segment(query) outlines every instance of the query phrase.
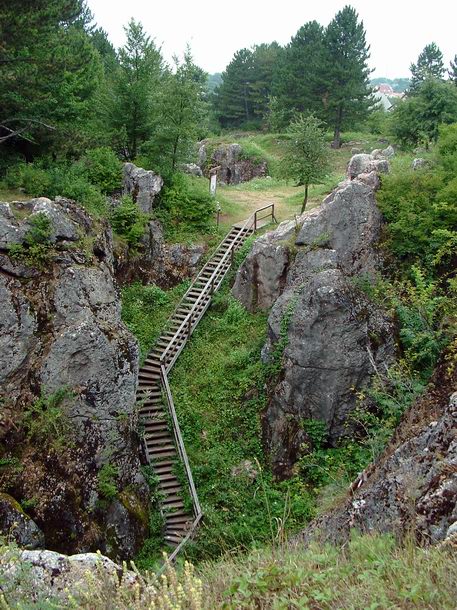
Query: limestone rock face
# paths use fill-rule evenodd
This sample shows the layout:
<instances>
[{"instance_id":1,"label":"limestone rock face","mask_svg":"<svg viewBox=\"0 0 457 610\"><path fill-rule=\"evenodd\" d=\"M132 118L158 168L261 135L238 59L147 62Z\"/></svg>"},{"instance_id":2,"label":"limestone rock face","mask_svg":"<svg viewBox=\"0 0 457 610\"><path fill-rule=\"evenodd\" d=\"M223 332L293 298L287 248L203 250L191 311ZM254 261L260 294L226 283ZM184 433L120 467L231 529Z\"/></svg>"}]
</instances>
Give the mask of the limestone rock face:
<instances>
[{"instance_id":1,"label":"limestone rock face","mask_svg":"<svg viewBox=\"0 0 457 610\"><path fill-rule=\"evenodd\" d=\"M201 168L199 165L192 163L188 163L190 164L184 164L182 165L182 169L185 173L199 177L203 177L203 173Z\"/></svg>"},{"instance_id":2,"label":"limestone rock face","mask_svg":"<svg viewBox=\"0 0 457 610\"><path fill-rule=\"evenodd\" d=\"M375 150L370 154L357 154L352 157L348 165L347 175L350 180L357 178L361 174L368 174L373 171L379 173L389 173L390 170L388 161L381 150Z\"/></svg>"},{"instance_id":3,"label":"limestone rock face","mask_svg":"<svg viewBox=\"0 0 457 610\"><path fill-rule=\"evenodd\" d=\"M39 551L35 550L17 551L12 550L2 558L0 565L0 575L2 579L2 591L7 599L22 602L26 601L34 605L40 605L44 602L48 604L50 600L57 603L59 607L67 607L76 603L90 591L90 587L96 587L100 598L113 599L120 577L125 584L133 586L140 583L135 573L123 569L107 557L96 553L87 553L68 556L47 550Z\"/></svg>"},{"instance_id":4,"label":"limestone rock face","mask_svg":"<svg viewBox=\"0 0 457 610\"><path fill-rule=\"evenodd\" d=\"M301 424L303 420L313 419L325 422L329 443L333 444L352 430L348 419L357 402L355 389L363 387L374 373L371 357L379 368L391 361L394 352L393 325L389 319L370 305L367 299L353 288L338 264L338 255L335 250L321 249L298 254L290 274L290 284L273 307L268 320L269 336L263 351L264 358L268 361L273 357L275 348L279 343L284 320L288 319L286 344L282 356L281 375L271 394L271 399L264 417L265 439L273 461L275 472L280 476L287 474L299 455L300 445L308 440Z\"/></svg>"},{"instance_id":5,"label":"limestone rock face","mask_svg":"<svg viewBox=\"0 0 457 610\"><path fill-rule=\"evenodd\" d=\"M211 157L210 163L210 167L218 167L217 173L219 182L223 184L237 184L251 180L256 177L264 177L267 173L267 163L263 161L257 162L247 159L243 159L242 154L242 147L236 143L227 145L223 144L216 148ZM210 168L208 166L206 146L202 145L199 152L200 165L206 176Z\"/></svg>"},{"instance_id":6,"label":"limestone rock face","mask_svg":"<svg viewBox=\"0 0 457 610\"><path fill-rule=\"evenodd\" d=\"M117 252L115 263L115 276L120 285L131 283L138 280L144 283L154 283L164 288L172 287L187 278L191 277L196 273L205 252L205 247L200 244L183 245L166 243L161 224L155 220L150 220L147 225L141 241L139 251L131 258L127 249L123 252Z\"/></svg>"},{"instance_id":7,"label":"limestone rock face","mask_svg":"<svg viewBox=\"0 0 457 610\"><path fill-rule=\"evenodd\" d=\"M111 231L107 224L95 225L84 210L69 200L41 200L0 205L21 221L5 216L14 228L0 252L0 307L2 311L0 326L0 435L2 457L20 459L20 468L12 466L2 481L2 491L11 494L16 500L35 499L29 514L44 533L47 546L56 550L84 551L107 548L108 508L111 501L100 495L99 470L108 465L114 469L113 480L120 492L128 487L142 505L148 505L148 490L140 471L140 444L136 429L135 401L138 365L138 345L121 320L119 295L114 281ZM8 247L26 233L30 217L40 211L50 217L49 260L40 268L34 267L33 261L21 262L9 254ZM132 512L123 517L135 531L134 541L124 547L121 539L110 543L116 550L113 556L124 558L132 556L142 542L147 529ZM53 426L47 418L43 400L61 393L62 397L55 408L61 414ZM37 426L32 427L33 418L38 420Z\"/></svg>"},{"instance_id":8,"label":"limestone rock face","mask_svg":"<svg viewBox=\"0 0 457 610\"><path fill-rule=\"evenodd\" d=\"M233 295L251 312L270 309L284 289L290 262L290 249L293 244L296 231L296 225L294 221L285 221L279 225L277 229L266 234L258 239L237 273L232 291Z\"/></svg>"},{"instance_id":9,"label":"limestone rock face","mask_svg":"<svg viewBox=\"0 0 457 610\"><path fill-rule=\"evenodd\" d=\"M31 549L40 548L44 546L44 535L33 520L25 514L20 505L10 496L4 493L0 493L0 531L7 534L20 546Z\"/></svg>"},{"instance_id":10,"label":"limestone rock face","mask_svg":"<svg viewBox=\"0 0 457 610\"><path fill-rule=\"evenodd\" d=\"M380 458L365 470L353 484L346 500L335 509L317 520L304 532L302 539L308 541L313 538L340 543L348 539L351 527L363 532L390 532L401 538L412 533L421 544L430 544L455 536L457 521L457 393L452 393L457 383L457 370L450 372L444 357L436 370L427 392L406 413L392 440Z\"/></svg>"},{"instance_id":11,"label":"limestone rock face","mask_svg":"<svg viewBox=\"0 0 457 610\"><path fill-rule=\"evenodd\" d=\"M152 171L145 170L136 166L132 163L124 163L124 177L123 192L127 195L131 195L133 199L144 213L151 213L153 209L156 196L159 194L163 186L163 181L162 177Z\"/></svg>"},{"instance_id":12,"label":"limestone rock face","mask_svg":"<svg viewBox=\"0 0 457 610\"><path fill-rule=\"evenodd\" d=\"M304 216L301 228L296 239L296 245L312 248L322 247L334 250L337 254L339 266L347 273L369 272L374 270L378 263L378 257L375 248L380 236L382 218L376 204L373 189L369 186L358 181L352 181L343 184L327 197L321 206L312 210Z\"/></svg>"},{"instance_id":13,"label":"limestone rock face","mask_svg":"<svg viewBox=\"0 0 457 610\"><path fill-rule=\"evenodd\" d=\"M250 310L271 308L268 320L268 338L261 355L266 362L280 358L280 375L269 387L269 404L263 415L264 440L277 476L284 477L290 474L304 443L310 444L302 423L313 418L325 424L328 442L333 445L343 436L351 433L350 413L358 406L356 392L368 384L376 369L382 369L393 362L395 355L394 326L386 314L372 305L355 284L354 277L375 275L381 261L376 248L381 234L382 219L374 197L377 174L372 170L368 173L360 173L339 185L324 201L321 206L304 214L297 222L282 223L278 229L259 238L238 272L232 293ZM352 167L367 170L375 163L369 155L357 155Z\"/></svg>"}]
</instances>

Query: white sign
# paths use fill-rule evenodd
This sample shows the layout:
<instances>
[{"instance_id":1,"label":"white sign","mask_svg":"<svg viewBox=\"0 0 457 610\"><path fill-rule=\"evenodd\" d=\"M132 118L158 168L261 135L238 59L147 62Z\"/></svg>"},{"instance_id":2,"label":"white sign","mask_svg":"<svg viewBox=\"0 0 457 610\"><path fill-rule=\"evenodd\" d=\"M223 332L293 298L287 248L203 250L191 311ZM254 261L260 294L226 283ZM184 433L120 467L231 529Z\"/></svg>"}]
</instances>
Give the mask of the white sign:
<instances>
[{"instance_id":1,"label":"white sign","mask_svg":"<svg viewBox=\"0 0 457 610\"><path fill-rule=\"evenodd\" d=\"M217 195L216 194L217 182L217 174L215 173L211 175L210 180L210 194L213 196Z\"/></svg>"}]
</instances>

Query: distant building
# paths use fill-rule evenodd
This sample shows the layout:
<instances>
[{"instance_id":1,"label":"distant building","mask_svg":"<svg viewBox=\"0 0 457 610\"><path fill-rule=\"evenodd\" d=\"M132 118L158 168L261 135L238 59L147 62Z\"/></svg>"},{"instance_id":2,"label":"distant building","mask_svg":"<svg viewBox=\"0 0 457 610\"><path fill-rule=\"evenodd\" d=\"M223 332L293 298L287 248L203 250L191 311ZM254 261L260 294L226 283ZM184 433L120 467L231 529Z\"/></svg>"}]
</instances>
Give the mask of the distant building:
<instances>
[{"instance_id":1,"label":"distant building","mask_svg":"<svg viewBox=\"0 0 457 610\"><path fill-rule=\"evenodd\" d=\"M378 86L378 88L379 92L388 96L394 94L394 90L393 90L392 86L386 83L383 83Z\"/></svg>"},{"instance_id":2,"label":"distant building","mask_svg":"<svg viewBox=\"0 0 457 610\"><path fill-rule=\"evenodd\" d=\"M380 90L380 87L377 91L376 89L373 94L376 102L376 105L382 108L386 111L389 111L392 107L393 106L389 99L387 95Z\"/></svg>"}]
</instances>

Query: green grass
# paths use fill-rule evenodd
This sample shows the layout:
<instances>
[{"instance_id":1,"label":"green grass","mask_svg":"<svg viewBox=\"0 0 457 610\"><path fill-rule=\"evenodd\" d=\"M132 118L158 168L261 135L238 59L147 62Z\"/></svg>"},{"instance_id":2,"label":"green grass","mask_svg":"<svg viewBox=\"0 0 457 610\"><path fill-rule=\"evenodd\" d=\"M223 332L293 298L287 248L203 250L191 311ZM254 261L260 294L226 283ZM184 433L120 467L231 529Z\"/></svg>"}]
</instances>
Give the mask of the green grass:
<instances>
[{"instance_id":1,"label":"green grass","mask_svg":"<svg viewBox=\"0 0 457 610\"><path fill-rule=\"evenodd\" d=\"M14 545L0 544L0 586L2 590L2 609L17 610L34 607L44 610L72 607L87 610L108 607L113 610L173 609L182 610L384 610L455 610L455 584L457 580L457 554L449 547L418 548L410 542L398 547L389 535L360 535L354 532L345 548L314 544L307 548L297 545L279 544L235 556L228 556L216 562L204 562L196 568L188 564L181 568L168 565L163 577L148 573L139 576L140 584L134 587L128 579L108 578L103 570L93 569L82 577L80 587L59 592L59 601L49 589L37 586L28 564L21 561L13 572L9 566L17 560L18 552Z\"/></svg>"},{"instance_id":2,"label":"green grass","mask_svg":"<svg viewBox=\"0 0 457 610\"><path fill-rule=\"evenodd\" d=\"M163 330L167 320L180 300L190 283L184 282L169 291L165 291L153 284L146 285L136 282L122 288L122 318L129 329L139 341L142 362Z\"/></svg>"}]
</instances>

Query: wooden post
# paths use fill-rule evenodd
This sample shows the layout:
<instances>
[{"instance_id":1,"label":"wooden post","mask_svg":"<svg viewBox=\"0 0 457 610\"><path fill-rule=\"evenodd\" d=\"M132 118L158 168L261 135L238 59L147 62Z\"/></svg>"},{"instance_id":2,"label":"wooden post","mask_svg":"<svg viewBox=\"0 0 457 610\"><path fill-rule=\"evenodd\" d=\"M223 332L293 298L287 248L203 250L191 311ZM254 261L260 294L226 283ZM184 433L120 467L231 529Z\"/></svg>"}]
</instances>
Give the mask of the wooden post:
<instances>
[{"instance_id":1,"label":"wooden post","mask_svg":"<svg viewBox=\"0 0 457 610\"><path fill-rule=\"evenodd\" d=\"M257 210L254 215L254 232L258 231L257 230Z\"/></svg>"}]
</instances>

